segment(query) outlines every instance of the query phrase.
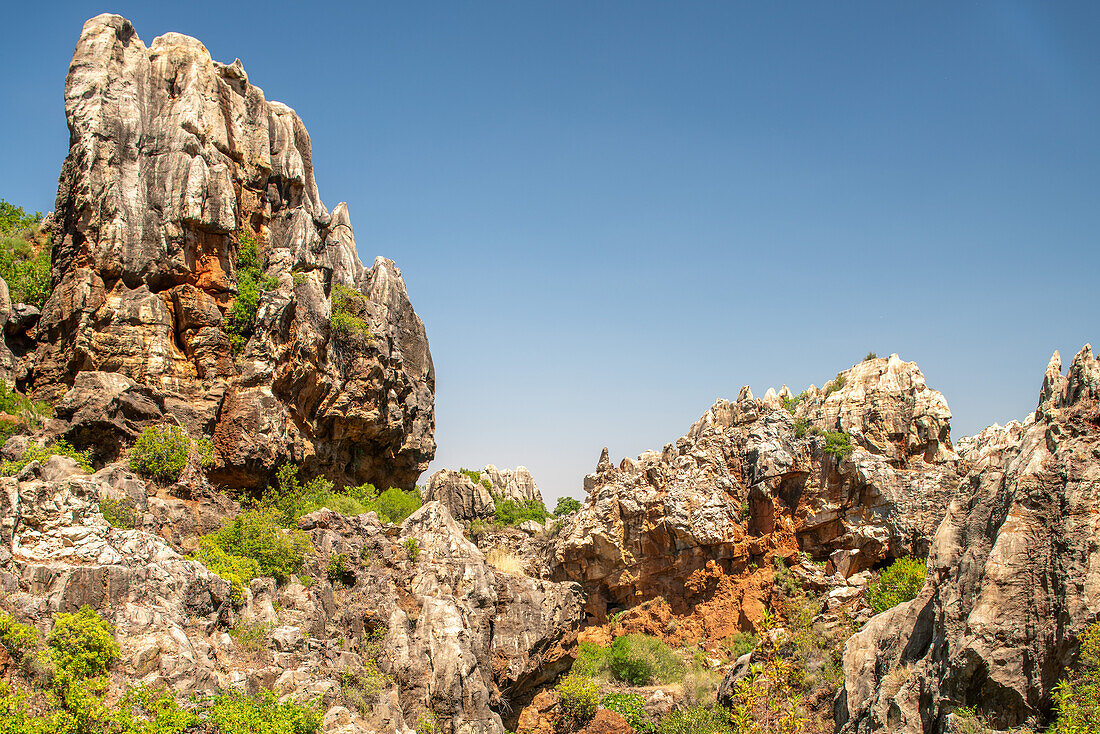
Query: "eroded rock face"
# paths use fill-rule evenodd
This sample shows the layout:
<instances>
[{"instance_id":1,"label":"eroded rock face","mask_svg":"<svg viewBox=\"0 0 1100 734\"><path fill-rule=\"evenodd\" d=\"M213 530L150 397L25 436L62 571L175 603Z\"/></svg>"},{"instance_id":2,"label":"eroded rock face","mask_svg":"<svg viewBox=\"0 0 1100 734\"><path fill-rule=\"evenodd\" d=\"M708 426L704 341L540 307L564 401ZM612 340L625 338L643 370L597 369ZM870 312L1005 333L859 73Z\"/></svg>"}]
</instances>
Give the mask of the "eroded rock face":
<instances>
[{"instance_id":1,"label":"eroded rock face","mask_svg":"<svg viewBox=\"0 0 1100 734\"><path fill-rule=\"evenodd\" d=\"M522 503L534 500L543 502L542 495L529 471L523 465L514 469L500 469L490 464L480 471L476 482L464 472L450 469L441 469L432 475L422 493L424 501L438 501L445 505L456 520L467 521L479 518L489 518L494 515L497 498Z\"/></svg>"},{"instance_id":2,"label":"eroded rock face","mask_svg":"<svg viewBox=\"0 0 1100 734\"><path fill-rule=\"evenodd\" d=\"M949 714L957 707L971 706L996 729L1040 724L1051 711L1053 687L1076 656L1076 636L1100 615L1100 452L1100 364L1086 345L1063 376L1057 352L1044 377L1038 410L1024 422L989 428L959 445L969 468L932 544L927 582L919 597L877 616L847 643L844 658L845 688L837 702L837 720L845 733L890 731L938 734L949 729Z\"/></svg>"},{"instance_id":3,"label":"eroded rock face","mask_svg":"<svg viewBox=\"0 0 1100 734\"><path fill-rule=\"evenodd\" d=\"M410 487L434 454L434 373L424 328L411 306L401 274L391 261L379 258L367 269L359 260L346 204L328 212L319 196L312 170L309 135L291 108L271 101L250 82L239 60L227 65L215 62L197 39L169 32L146 48L127 19L103 14L86 22L70 66L65 92L71 146L61 174L53 226L54 288L37 327L38 346L26 385L39 398L63 401L74 416L90 403L78 377L86 371L117 374L164 397L162 411L184 423L199 423L216 438L218 480L233 485L263 484L277 465L291 459L341 482ZM257 241L263 283L254 330L239 358L231 354L227 315L239 292L238 250L248 238ZM350 287L365 297L356 314L369 334L334 335L332 295L336 286ZM107 420L97 443L118 444L134 427Z\"/></svg>"},{"instance_id":4,"label":"eroded rock face","mask_svg":"<svg viewBox=\"0 0 1100 734\"><path fill-rule=\"evenodd\" d=\"M893 358L867 361L847 371L845 387L826 396L811 389L792 415L774 390L759 400L745 387L736 402L720 400L677 442L613 466L605 449L595 473L586 476L587 503L569 519L557 541L555 577L582 582L588 593L588 613L598 621L609 611L627 609L661 597L680 620L680 639L719 638L751 626L768 603L773 557L790 558L800 550L829 563L828 570L845 578L892 557L925 551L955 488L957 458L950 449L947 406L939 394L927 389L916 365ZM842 456L827 452L822 430L852 429L854 450Z\"/></svg>"}]
</instances>

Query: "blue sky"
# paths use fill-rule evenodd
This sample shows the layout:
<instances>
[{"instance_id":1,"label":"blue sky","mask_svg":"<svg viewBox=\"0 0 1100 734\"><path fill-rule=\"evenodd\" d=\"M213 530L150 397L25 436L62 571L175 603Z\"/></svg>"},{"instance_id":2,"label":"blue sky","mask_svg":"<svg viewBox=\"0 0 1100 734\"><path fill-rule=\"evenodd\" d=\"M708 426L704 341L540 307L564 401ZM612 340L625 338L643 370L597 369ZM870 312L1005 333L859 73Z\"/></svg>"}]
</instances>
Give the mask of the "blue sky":
<instances>
[{"instance_id":1,"label":"blue sky","mask_svg":"<svg viewBox=\"0 0 1100 734\"><path fill-rule=\"evenodd\" d=\"M402 267L415 308L426 323L437 372L437 466L527 465L548 496L582 495L581 482L607 444L616 460L676 440L717 397L735 397L740 386L819 385L872 350L916 361L952 406L956 437L1032 411L1047 358L1057 348L1066 362L1088 340L1100 345L1098 285L1100 221L1100 3L993 2L543 3L23 3L6 11L0 122L0 198L49 211L68 142L61 90L83 20L107 9L130 17L145 44L168 30L196 36L223 62L241 57L252 82L298 111L311 133L317 181L327 206L348 201L363 261L384 253Z\"/></svg>"}]
</instances>

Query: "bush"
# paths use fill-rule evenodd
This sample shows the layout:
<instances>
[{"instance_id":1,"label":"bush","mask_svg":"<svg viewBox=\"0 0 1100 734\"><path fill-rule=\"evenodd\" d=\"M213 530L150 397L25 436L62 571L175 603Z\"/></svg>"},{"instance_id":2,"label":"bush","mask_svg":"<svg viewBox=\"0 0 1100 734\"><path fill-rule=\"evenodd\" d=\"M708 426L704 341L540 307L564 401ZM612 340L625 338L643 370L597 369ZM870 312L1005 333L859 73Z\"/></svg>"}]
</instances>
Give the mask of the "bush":
<instances>
[{"instance_id":1,"label":"bush","mask_svg":"<svg viewBox=\"0 0 1100 734\"><path fill-rule=\"evenodd\" d=\"M879 578L870 584L867 593L868 604L876 614L883 612L901 603L915 598L922 588L927 574L927 567L924 561L910 557L904 557L896 560L883 572Z\"/></svg>"},{"instance_id":2,"label":"bush","mask_svg":"<svg viewBox=\"0 0 1100 734\"><path fill-rule=\"evenodd\" d=\"M111 526L118 529L129 530L136 528L140 525L142 517L129 499L116 500L105 495L100 497L99 506L100 513Z\"/></svg>"},{"instance_id":3,"label":"bush","mask_svg":"<svg viewBox=\"0 0 1100 734\"><path fill-rule=\"evenodd\" d=\"M841 373L837 373L836 377L825 386L824 391L824 395L826 398L833 393L838 391L846 385L846 376Z\"/></svg>"},{"instance_id":4,"label":"bush","mask_svg":"<svg viewBox=\"0 0 1100 734\"><path fill-rule=\"evenodd\" d=\"M417 490L404 491L398 488L391 487L380 495L373 509L377 512L380 521L389 523L400 524L422 506L422 498Z\"/></svg>"},{"instance_id":5,"label":"bush","mask_svg":"<svg viewBox=\"0 0 1100 734\"><path fill-rule=\"evenodd\" d=\"M625 682L638 686L648 685L652 683L672 683L683 679L685 667L670 647L657 638L639 634L631 634L616 638L610 647L601 647L591 643L581 643L572 669L573 673L594 678L608 678Z\"/></svg>"},{"instance_id":6,"label":"bush","mask_svg":"<svg viewBox=\"0 0 1100 734\"><path fill-rule=\"evenodd\" d=\"M4 612L0 612L0 641L10 657L18 662L22 660L26 653L36 648L38 640L37 632L34 627L17 622L11 614Z\"/></svg>"},{"instance_id":7,"label":"bush","mask_svg":"<svg viewBox=\"0 0 1100 734\"><path fill-rule=\"evenodd\" d=\"M77 613L56 615L54 627L47 639L47 645L52 659L56 666L76 679L86 679L104 675L120 656L119 647L113 636L110 625L89 606L83 605Z\"/></svg>"},{"instance_id":8,"label":"bush","mask_svg":"<svg viewBox=\"0 0 1100 734\"><path fill-rule=\"evenodd\" d=\"M496 499L495 504L495 523L502 527L514 526L529 520L542 524L549 516L544 504L537 499L533 499L521 502L510 499Z\"/></svg>"},{"instance_id":9,"label":"bush","mask_svg":"<svg viewBox=\"0 0 1100 734\"><path fill-rule=\"evenodd\" d=\"M732 734L733 730L730 724L728 713L720 707L709 707L698 705L672 711L655 727L656 734Z\"/></svg>"},{"instance_id":10,"label":"bush","mask_svg":"<svg viewBox=\"0 0 1100 734\"><path fill-rule=\"evenodd\" d=\"M320 728L321 717L315 705L305 706L289 701L281 704L273 692L265 691L255 697L240 691L222 692L204 702L204 718L218 734L250 734L254 732L272 732L280 734L311 734Z\"/></svg>"},{"instance_id":11,"label":"bush","mask_svg":"<svg viewBox=\"0 0 1100 734\"><path fill-rule=\"evenodd\" d=\"M254 330L261 293L266 290L272 290L279 284L277 279L263 276L256 239L248 229L238 229L237 267L237 297L227 315L225 328L234 354L238 354L243 351Z\"/></svg>"},{"instance_id":12,"label":"bush","mask_svg":"<svg viewBox=\"0 0 1100 734\"><path fill-rule=\"evenodd\" d=\"M15 391L11 390L5 382L0 379L0 412L19 417L23 426L33 429L41 426L44 418L53 417L53 409L49 404L43 401L33 401Z\"/></svg>"},{"instance_id":13,"label":"bush","mask_svg":"<svg viewBox=\"0 0 1100 734\"><path fill-rule=\"evenodd\" d=\"M0 275L7 284L12 303L25 303L41 309L51 292L51 257L49 240L26 230L36 227L41 220L41 213L28 214L21 208L0 199Z\"/></svg>"},{"instance_id":14,"label":"bush","mask_svg":"<svg viewBox=\"0 0 1100 734\"><path fill-rule=\"evenodd\" d=\"M569 496L564 496L559 498L554 510L554 515L560 517L580 510L582 506L581 502Z\"/></svg>"},{"instance_id":15,"label":"bush","mask_svg":"<svg viewBox=\"0 0 1100 734\"><path fill-rule=\"evenodd\" d=\"M116 708L116 713L113 718L117 722L119 734L180 734L186 731L197 729L201 724L201 719L193 712L183 708L167 689L153 690L143 685L126 692Z\"/></svg>"},{"instance_id":16,"label":"bush","mask_svg":"<svg viewBox=\"0 0 1100 734\"><path fill-rule=\"evenodd\" d=\"M300 530L284 530L278 525L273 512L260 510L243 513L220 530L201 537L195 559L203 563L212 571L231 583L234 589L234 602L239 605L243 589L254 577L271 576L281 583L301 570L306 552L310 547L308 536Z\"/></svg>"},{"instance_id":17,"label":"bush","mask_svg":"<svg viewBox=\"0 0 1100 734\"><path fill-rule=\"evenodd\" d=\"M590 678L574 674L569 674L562 678L556 687L562 711L563 717L572 729L578 729L584 726L594 717L597 710L600 698L600 686Z\"/></svg>"},{"instance_id":18,"label":"bush","mask_svg":"<svg viewBox=\"0 0 1100 734\"><path fill-rule=\"evenodd\" d=\"M91 473L92 468L87 451L78 451L62 438L44 447L33 444L28 445L19 459L15 461L4 461L0 466L0 476L13 476L35 460L44 464L50 457L57 455L72 457L85 472Z\"/></svg>"},{"instance_id":19,"label":"bush","mask_svg":"<svg viewBox=\"0 0 1100 734\"><path fill-rule=\"evenodd\" d=\"M238 621L234 627L227 632L238 644L242 649L253 652L257 651L262 648L271 629L271 625L261 621L255 621L249 622L242 619Z\"/></svg>"},{"instance_id":20,"label":"bush","mask_svg":"<svg viewBox=\"0 0 1100 734\"><path fill-rule=\"evenodd\" d=\"M869 351L862 361L870 361L878 358L878 355L873 351Z\"/></svg>"},{"instance_id":21,"label":"bush","mask_svg":"<svg viewBox=\"0 0 1100 734\"><path fill-rule=\"evenodd\" d=\"M1054 696L1057 713L1057 718L1049 734L1085 734L1095 731L1096 722L1100 721L1100 621L1091 625L1080 638L1078 670L1057 684Z\"/></svg>"},{"instance_id":22,"label":"bush","mask_svg":"<svg viewBox=\"0 0 1100 734\"><path fill-rule=\"evenodd\" d=\"M334 336L344 344L360 345L371 342L372 337L368 323L363 317L367 310L367 298L354 289L342 284L333 285L331 326Z\"/></svg>"},{"instance_id":23,"label":"bush","mask_svg":"<svg viewBox=\"0 0 1100 734\"><path fill-rule=\"evenodd\" d=\"M724 643L731 659L736 660L745 654L753 651L756 647L758 643L758 638L750 632L737 632L725 638Z\"/></svg>"},{"instance_id":24,"label":"bush","mask_svg":"<svg viewBox=\"0 0 1100 734\"><path fill-rule=\"evenodd\" d=\"M355 576L350 564L348 556L344 554L339 554L331 557L327 567L327 577L331 583L340 583L346 585L350 585L354 583Z\"/></svg>"},{"instance_id":25,"label":"bush","mask_svg":"<svg viewBox=\"0 0 1100 734\"><path fill-rule=\"evenodd\" d=\"M824 452L839 459L850 455L854 448L851 443L849 435L844 432L826 432L825 435L826 442L824 448Z\"/></svg>"},{"instance_id":26,"label":"bush","mask_svg":"<svg viewBox=\"0 0 1100 734\"><path fill-rule=\"evenodd\" d=\"M645 698L639 694L621 693L608 693L601 701L601 705L605 708L619 714L637 732L652 731L653 725L648 715L644 710Z\"/></svg>"},{"instance_id":27,"label":"bush","mask_svg":"<svg viewBox=\"0 0 1100 734\"><path fill-rule=\"evenodd\" d=\"M379 495L373 485L367 484L336 490L332 482L323 477L316 477L303 487L299 482L297 466L287 463L278 469L276 485L265 490L261 505L278 511L282 525L294 528L299 517L325 507L341 514L352 516L374 511L382 523L400 523L421 506L422 502L419 492L391 488Z\"/></svg>"},{"instance_id":28,"label":"bush","mask_svg":"<svg viewBox=\"0 0 1100 734\"><path fill-rule=\"evenodd\" d=\"M475 485L479 484L481 479L481 473L477 471L471 470L464 468L459 469L459 473L466 475Z\"/></svg>"},{"instance_id":29,"label":"bush","mask_svg":"<svg viewBox=\"0 0 1100 734\"><path fill-rule=\"evenodd\" d=\"M639 686L655 683L673 683L683 678L684 666L670 647L657 638L639 634L631 634L616 638L609 649L607 666L612 676L616 679Z\"/></svg>"},{"instance_id":30,"label":"bush","mask_svg":"<svg viewBox=\"0 0 1100 734\"><path fill-rule=\"evenodd\" d=\"M12 204L0 198L0 232L11 233L37 226L41 221L43 217L41 212L28 213L21 207Z\"/></svg>"},{"instance_id":31,"label":"bush","mask_svg":"<svg viewBox=\"0 0 1100 734\"><path fill-rule=\"evenodd\" d=\"M421 549L419 540L415 538L408 538L404 543L404 547L407 553L409 560L413 562L417 561L420 555Z\"/></svg>"},{"instance_id":32,"label":"bush","mask_svg":"<svg viewBox=\"0 0 1100 734\"><path fill-rule=\"evenodd\" d=\"M207 468L213 464L213 445L209 440L203 439L193 442L182 427L171 425L146 428L130 449L129 466L132 471L165 483L177 482L194 451L202 468Z\"/></svg>"}]
</instances>

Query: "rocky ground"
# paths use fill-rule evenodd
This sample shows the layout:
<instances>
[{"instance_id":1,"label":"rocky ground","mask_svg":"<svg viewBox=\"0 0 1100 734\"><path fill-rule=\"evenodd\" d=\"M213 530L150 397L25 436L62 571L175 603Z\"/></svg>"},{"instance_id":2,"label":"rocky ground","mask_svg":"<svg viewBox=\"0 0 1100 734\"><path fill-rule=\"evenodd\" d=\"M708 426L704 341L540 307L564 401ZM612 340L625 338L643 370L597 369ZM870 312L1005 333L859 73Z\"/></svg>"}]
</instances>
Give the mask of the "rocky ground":
<instances>
[{"instance_id":1,"label":"rocky ground","mask_svg":"<svg viewBox=\"0 0 1100 734\"><path fill-rule=\"evenodd\" d=\"M102 14L85 24L65 83L70 137L54 214L18 236L53 259L42 307L11 300L26 284L0 282L3 460L0 487L0 724L30 726L15 718L107 706L72 731L138 731L105 722L142 685L180 704L230 691L316 711L316 726L294 731L484 734L783 732L941 732L1047 726L1057 713L1055 687L1079 663L1081 635L1100 617L1100 364L1086 345L1063 375L1057 354L1046 370L1035 415L952 442L949 406L912 361L872 355L818 387L717 401L679 440L614 464L606 449L583 484L584 501L549 514L533 477L522 467L442 470L415 485L434 454L434 370L424 330L394 263L379 257L369 269L359 261L346 205L326 211L313 178L309 137L298 115L251 84L240 61L220 65L197 39L170 33L145 46L126 19ZM57 651L66 614L84 610L109 623L117 654L80 704ZM889 574L900 567L922 570L904 595L885 596ZM230 731L207 719L163 731ZM174 435L183 457L169 466Z\"/></svg>"}]
</instances>

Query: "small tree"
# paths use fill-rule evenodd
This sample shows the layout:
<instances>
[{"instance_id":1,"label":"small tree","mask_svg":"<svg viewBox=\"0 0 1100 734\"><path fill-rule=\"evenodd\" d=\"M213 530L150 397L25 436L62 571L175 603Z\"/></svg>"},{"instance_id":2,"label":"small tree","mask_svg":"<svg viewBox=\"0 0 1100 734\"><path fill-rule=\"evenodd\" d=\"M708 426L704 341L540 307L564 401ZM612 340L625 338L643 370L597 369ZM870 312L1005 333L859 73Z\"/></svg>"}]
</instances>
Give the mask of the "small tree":
<instances>
[{"instance_id":1,"label":"small tree","mask_svg":"<svg viewBox=\"0 0 1100 734\"><path fill-rule=\"evenodd\" d=\"M907 556L896 560L882 572L881 576L868 587L867 600L872 610L877 614L885 611L901 603L915 598L923 586L927 572L926 562Z\"/></svg>"}]
</instances>

